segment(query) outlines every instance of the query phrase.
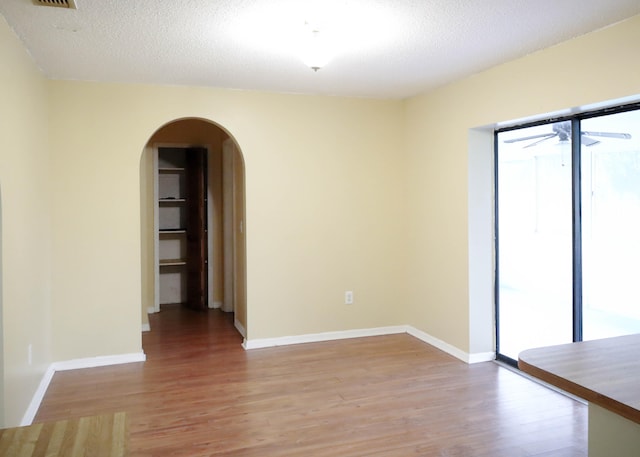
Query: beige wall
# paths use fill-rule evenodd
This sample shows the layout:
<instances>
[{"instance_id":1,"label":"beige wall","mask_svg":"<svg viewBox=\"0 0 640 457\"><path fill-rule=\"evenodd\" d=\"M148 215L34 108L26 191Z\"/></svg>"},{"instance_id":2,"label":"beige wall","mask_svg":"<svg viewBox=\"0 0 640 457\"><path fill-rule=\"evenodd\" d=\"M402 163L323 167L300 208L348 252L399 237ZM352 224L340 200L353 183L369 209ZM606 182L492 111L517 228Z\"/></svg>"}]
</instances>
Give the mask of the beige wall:
<instances>
[{"instance_id":1,"label":"beige wall","mask_svg":"<svg viewBox=\"0 0 640 457\"><path fill-rule=\"evenodd\" d=\"M249 339L401 324L402 237L398 236L405 212L401 134L402 102L271 94L195 88L50 81L52 170L56 179L53 196L54 226L54 356L56 360L140 351L140 306L141 288L140 255L140 157L147 141L160 126L177 118L196 117L215 121L233 135L242 150L246 167L247 315ZM344 290L355 290L355 305L343 305Z\"/></svg>"},{"instance_id":2,"label":"beige wall","mask_svg":"<svg viewBox=\"0 0 640 457\"><path fill-rule=\"evenodd\" d=\"M581 110L587 105L628 97L640 98L640 61L636 58L640 41L640 15L627 21L509 63L406 101L406 127L409 198L409 247L408 323L467 352L474 353L493 351L492 289L486 285L492 280L492 143L490 130L496 123L554 112L568 114L570 109Z\"/></svg>"},{"instance_id":3,"label":"beige wall","mask_svg":"<svg viewBox=\"0 0 640 457\"><path fill-rule=\"evenodd\" d=\"M0 118L0 208L2 212L0 229L2 261L0 272L0 315L0 347L3 351L0 357L4 367L0 387L5 386L0 395L0 425L14 426L19 424L43 375L51 361L50 302L51 289L50 218L50 196L47 96L45 80L33 63L22 45L0 15ZM27 358L31 344L32 364Z\"/></svg>"}]
</instances>

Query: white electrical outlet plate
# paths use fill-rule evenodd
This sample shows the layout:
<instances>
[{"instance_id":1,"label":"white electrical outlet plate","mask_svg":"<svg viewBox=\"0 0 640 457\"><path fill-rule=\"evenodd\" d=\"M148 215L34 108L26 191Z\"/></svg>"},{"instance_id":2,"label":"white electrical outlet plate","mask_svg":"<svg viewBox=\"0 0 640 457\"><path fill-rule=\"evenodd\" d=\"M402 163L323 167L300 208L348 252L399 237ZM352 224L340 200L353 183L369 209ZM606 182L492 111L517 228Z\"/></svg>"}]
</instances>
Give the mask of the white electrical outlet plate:
<instances>
[{"instance_id":1,"label":"white electrical outlet plate","mask_svg":"<svg viewBox=\"0 0 640 457\"><path fill-rule=\"evenodd\" d=\"M345 291L345 304L353 304L353 291Z\"/></svg>"}]
</instances>

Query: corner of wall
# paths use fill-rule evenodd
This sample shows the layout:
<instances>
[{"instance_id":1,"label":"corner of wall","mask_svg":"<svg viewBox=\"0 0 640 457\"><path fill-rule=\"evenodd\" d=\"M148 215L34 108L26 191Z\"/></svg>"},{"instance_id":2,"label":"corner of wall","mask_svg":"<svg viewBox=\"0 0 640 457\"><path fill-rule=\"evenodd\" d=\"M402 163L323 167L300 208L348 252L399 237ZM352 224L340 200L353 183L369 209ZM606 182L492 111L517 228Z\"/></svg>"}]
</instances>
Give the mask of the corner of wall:
<instances>
[{"instance_id":1,"label":"corner of wall","mask_svg":"<svg viewBox=\"0 0 640 457\"><path fill-rule=\"evenodd\" d=\"M468 294L469 310L469 353L491 353L495 350L494 327L494 272L495 268L494 227L494 137L492 128L479 128L468 130L468 208L468 272L469 290Z\"/></svg>"}]
</instances>

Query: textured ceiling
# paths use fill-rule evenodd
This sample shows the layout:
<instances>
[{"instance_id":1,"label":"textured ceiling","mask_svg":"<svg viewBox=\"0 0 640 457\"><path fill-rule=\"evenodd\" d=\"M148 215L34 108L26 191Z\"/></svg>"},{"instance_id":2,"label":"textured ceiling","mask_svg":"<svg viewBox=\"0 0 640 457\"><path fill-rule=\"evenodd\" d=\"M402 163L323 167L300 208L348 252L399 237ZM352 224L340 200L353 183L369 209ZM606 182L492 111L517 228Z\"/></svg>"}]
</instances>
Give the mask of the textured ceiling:
<instances>
[{"instance_id":1,"label":"textured ceiling","mask_svg":"<svg viewBox=\"0 0 640 457\"><path fill-rule=\"evenodd\" d=\"M26 46L37 64L49 78L62 79L190 85L283 92L392 98L407 97L617 22L640 13L640 0L249 0L76 0L78 10L35 6L32 0L0 0L0 12ZM316 74L304 65L298 56L299 30L306 20L315 21L337 40L335 57Z\"/></svg>"}]
</instances>

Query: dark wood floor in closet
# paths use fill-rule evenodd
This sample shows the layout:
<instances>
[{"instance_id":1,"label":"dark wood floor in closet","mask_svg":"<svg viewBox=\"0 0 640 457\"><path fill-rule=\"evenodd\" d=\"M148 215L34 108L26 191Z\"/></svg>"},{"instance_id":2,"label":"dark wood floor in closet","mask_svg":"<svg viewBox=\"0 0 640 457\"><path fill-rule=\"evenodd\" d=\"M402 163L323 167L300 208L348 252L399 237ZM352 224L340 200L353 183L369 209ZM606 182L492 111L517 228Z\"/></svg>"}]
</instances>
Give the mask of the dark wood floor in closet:
<instances>
[{"instance_id":1,"label":"dark wood floor in closet","mask_svg":"<svg viewBox=\"0 0 640 457\"><path fill-rule=\"evenodd\" d=\"M239 334L233 329L233 317L218 311L200 313L175 307L151 316L151 331L142 336L147 362L56 373L35 420L48 421L124 411L129 419L131 456L341 456L472 456L513 457L523 456L586 457L587 423L586 406L539 385L492 362L468 365L410 336L404 334L243 351Z\"/></svg>"}]
</instances>

